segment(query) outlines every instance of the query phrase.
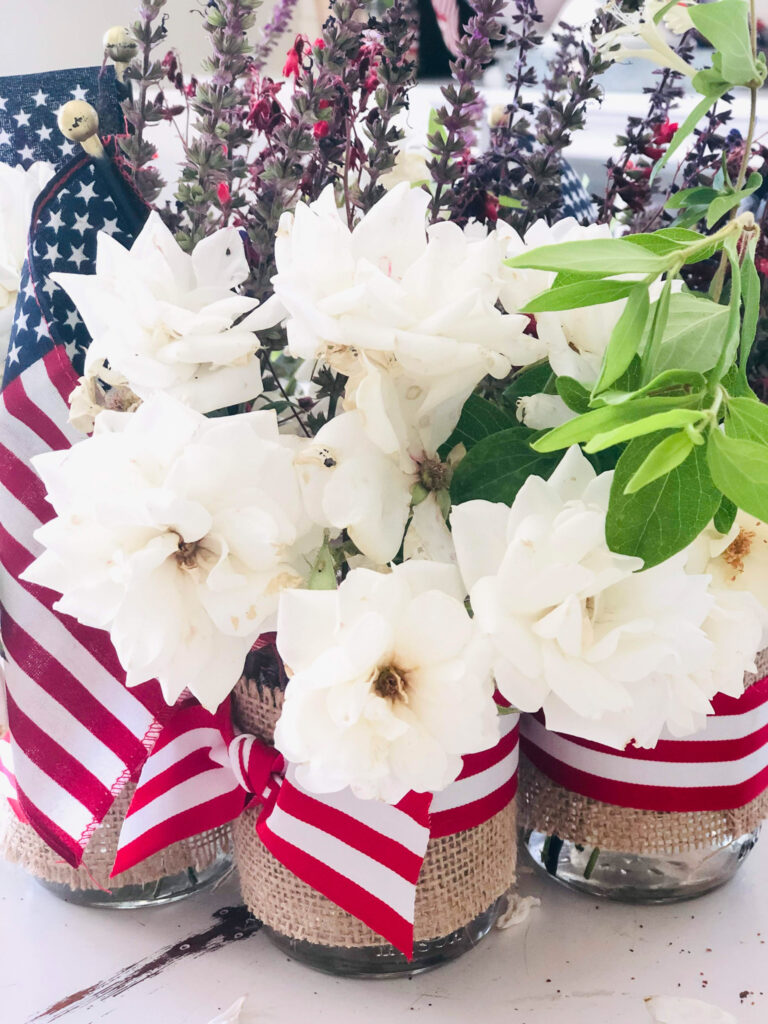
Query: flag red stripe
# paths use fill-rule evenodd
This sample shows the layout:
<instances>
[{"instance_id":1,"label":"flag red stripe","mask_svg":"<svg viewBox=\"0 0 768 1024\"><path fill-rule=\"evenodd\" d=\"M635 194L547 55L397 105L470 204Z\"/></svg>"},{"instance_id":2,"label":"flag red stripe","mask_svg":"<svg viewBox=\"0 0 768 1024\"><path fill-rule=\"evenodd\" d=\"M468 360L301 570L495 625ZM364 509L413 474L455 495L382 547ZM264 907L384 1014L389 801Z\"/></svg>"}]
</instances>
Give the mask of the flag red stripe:
<instances>
[{"instance_id":1,"label":"flag red stripe","mask_svg":"<svg viewBox=\"0 0 768 1024\"><path fill-rule=\"evenodd\" d=\"M16 457L10 449L0 443L0 478L9 492L38 519L41 524L46 522L53 516L53 510L47 499L45 488L42 481L32 469Z\"/></svg>"},{"instance_id":2,"label":"flag red stripe","mask_svg":"<svg viewBox=\"0 0 768 1024\"><path fill-rule=\"evenodd\" d=\"M261 820L257 826L257 832L271 854L301 880L367 925L411 959L413 950L413 935L412 924L398 914L382 901L326 864L319 861L306 852L294 846L271 832L267 821Z\"/></svg>"},{"instance_id":3,"label":"flag red stripe","mask_svg":"<svg viewBox=\"0 0 768 1024\"><path fill-rule=\"evenodd\" d=\"M68 358L62 345L55 345L53 349L43 357L43 363L49 378L63 401L68 407L70 395L78 382L78 378Z\"/></svg>"},{"instance_id":4,"label":"flag red stripe","mask_svg":"<svg viewBox=\"0 0 768 1024\"><path fill-rule=\"evenodd\" d=\"M21 375L12 381L3 391L3 399L8 412L31 429L53 450L62 450L70 447L68 439L40 408L34 404L25 392Z\"/></svg>"}]
</instances>

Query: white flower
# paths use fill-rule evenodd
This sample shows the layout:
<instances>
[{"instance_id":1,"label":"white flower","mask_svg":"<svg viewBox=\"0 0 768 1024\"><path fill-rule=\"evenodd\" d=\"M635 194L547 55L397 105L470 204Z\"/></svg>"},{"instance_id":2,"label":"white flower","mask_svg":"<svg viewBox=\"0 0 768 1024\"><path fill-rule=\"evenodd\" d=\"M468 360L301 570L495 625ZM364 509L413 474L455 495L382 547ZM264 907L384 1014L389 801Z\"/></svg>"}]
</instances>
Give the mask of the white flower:
<instances>
[{"instance_id":1,"label":"white flower","mask_svg":"<svg viewBox=\"0 0 768 1024\"><path fill-rule=\"evenodd\" d=\"M350 538L362 553L380 565L388 563L400 549L411 503L411 491L416 474L404 474L396 461L385 455L368 439L360 412L347 412L335 417L323 426L313 440L302 448L296 459L308 514L319 525L348 531Z\"/></svg>"},{"instance_id":2,"label":"white flower","mask_svg":"<svg viewBox=\"0 0 768 1024\"><path fill-rule=\"evenodd\" d=\"M27 253L27 239L34 202L55 170L49 163L35 162L25 171L20 165L12 166L0 163L0 357L4 363L12 325L14 312L23 266Z\"/></svg>"},{"instance_id":3,"label":"white flower","mask_svg":"<svg viewBox=\"0 0 768 1024\"><path fill-rule=\"evenodd\" d=\"M170 704L187 686L209 710L214 710L239 679L247 652L276 611L280 589L302 584L322 532L306 518L294 465L294 439L280 437L274 413L264 412L209 419L167 396L156 395L131 414L104 412L97 417L94 435L65 451L41 455L32 461L44 482L57 516L35 533L45 550L26 572L24 578L62 593L56 607L85 624L109 630L130 686L157 677Z\"/></svg>"},{"instance_id":4,"label":"white flower","mask_svg":"<svg viewBox=\"0 0 768 1024\"><path fill-rule=\"evenodd\" d=\"M52 276L72 297L93 339L86 355L85 376L105 379L111 384L126 384L143 400L162 390L201 412L209 412L254 399L262 390L257 338L252 331L274 324L268 305L253 313L256 300L231 292L249 275L241 238L235 228L222 229L198 243L191 255L183 252L156 212L151 214L130 251L102 231L98 237L96 274L56 274ZM232 324L246 313L251 313L247 326Z\"/></svg>"},{"instance_id":5,"label":"white flower","mask_svg":"<svg viewBox=\"0 0 768 1024\"><path fill-rule=\"evenodd\" d=\"M574 418L575 414L564 402L560 396L540 393L518 399L516 406L516 416L519 421L533 430L549 429L560 425Z\"/></svg>"},{"instance_id":6,"label":"white flower","mask_svg":"<svg viewBox=\"0 0 768 1024\"><path fill-rule=\"evenodd\" d=\"M701 728L715 692L738 693L760 643L761 626L750 595L718 594L710 586L710 577L686 572L686 552L643 572L641 560L609 551L604 525L613 473L597 475L577 447L568 451L548 482L532 475L521 488L511 508L478 500L455 507L450 518L459 567L469 590L475 619L495 646L494 672L499 689L512 704L527 712L544 708L548 727L622 748L633 738L640 746L654 746L665 726L676 736Z\"/></svg>"},{"instance_id":7,"label":"white flower","mask_svg":"<svg viewBox=\"0 0 768 1024\"><path fill-rule=\"evenodd\" d=\"M455 566L413 561L397 566L388 574L355 568L336 591L293 591L282 594L278 617L278 649L291 674L275 736L276 747L297 766L297 780L311 792L334 792L350 786L356 795L396 803L409 791L438 791L454 781L460 771L462 755L488 748L498 741L499 733L487 650L463 604L465 593Z\"/></svg>"},{"instance_id":8,"label":"white flower","mask_svg":"<svg viewBox=\"0 0 768 1024\"><path fill-rule=\"evenodd\" d=\"M694 0L681 0L669 8L663 15L662 19L666 27L673 33L677 35L681 35L694 28L693 21L687 8L695 5Z\"/></svg>"},{"instance_id":9,"label":"white flower","mask_svg":"<svg viewBox=\"0 0 768 1024\"><path fill-rule=\"evenodd\" d=\"M420 185L430 180L430 173L427 166L427 161L430 155L424 148L410 149L401 146L398 150L393 167L382 175L379 180L381 184L387 191L404 182L412 186Z\"/></svg>"},{"instance_id":10,"label":"white flower","mask_svg":"<svg viewBox=\"0 0 768 1024\"><path fill-rule=\"evenodd\" d=\"M689 550L688 571L706 573L712 576L712 586L725 591L750 593L763 606L768 620L768 525L739 509L730 531L726 534L720 534L711 523L700 535Z\"/></svg>"},{"instance_id":11,"label":"white flower","mask_svg":"<svg viewBox=\"0 0 768 1024\"><path fill-rule=\"evenodd\" d=\"M298 358L323 360L348 378L344 408L361 410L369 437L387 454L399 453L405 471L410 457L429 455L451 434L467 396L487 373L502 378L513 364L530 362L531 340L522 334L528 322L523 317L503 314L496 307L504 245L494 233L478 239L448 221L425 228L428 194L403 183L390 190L350 232L337 209L331 187L311 206L303 204L282 218L275 249L277 273L273 280L275 295L287 312L288 351Z\"/></svg>"},{"instance_id":12,"label":"white flower","mask_svg":"<svg viewBox=\"0 0 768 1024\"><path fill-rule=\"evenodd\" d=\"M627 13L611 0L605 6L615 18L622 22L622 26L595 39L595 49L606 59L614 61L637 58L646 59L660 67L668 67L688 77L694 77L697 69L687 63L670 47L659 24L660 15L670 0L645 0L641 12ZM687 30L682 15L667 20L668 27L675 32Z\"/></svg>"}]
</instances>

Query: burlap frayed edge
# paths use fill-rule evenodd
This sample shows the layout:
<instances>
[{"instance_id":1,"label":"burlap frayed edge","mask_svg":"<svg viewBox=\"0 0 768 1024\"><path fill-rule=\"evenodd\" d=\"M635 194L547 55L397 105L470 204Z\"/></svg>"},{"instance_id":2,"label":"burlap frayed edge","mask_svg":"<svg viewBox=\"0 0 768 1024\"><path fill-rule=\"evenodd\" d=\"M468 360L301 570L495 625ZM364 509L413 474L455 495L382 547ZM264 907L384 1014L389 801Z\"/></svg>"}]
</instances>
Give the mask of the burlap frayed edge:
<instances>
[{"instance_id":1,"label":"burlap frayed edge","mask_svg":"<svg viewBox=\"0 0 768 1024\"><path fill-rule=\"evenodd\" d=\"M29 873L45 881L66 885L73 890L87 890L100 889L109 891L126 886L146 885L162 878L175 875L190 868L200 872L212 866L220 856L232 850L231 828L227 826L209 831L174 844L113 878L109 876L116 856L120 830L131 799L133 786L129 792L123 791L116 799L110 811L89 842L81 868L74 869L44 843L31 826L18 820L4 798L0 800L0 857L21 867Z\"/></svg>"},{"instance_id":2,"label":"burlap frayed edge","mask_svg":"<svg viewBox=\"0 0 768 1024\"><path fill-rule=\"evenodd\" d=\"M743 807L719 811L689 812L661 812L627 808L595 800L559 786L530 762L525 756L521 756L519 770L518 811L521 829L525 832L534 830L585 846L595 846L614 852L629 852L644 855L671 855L722 846L758 828L768 816L768 791Z\"/></svg>"},{"instance_id":3,"label":"burlap frayed edge","mask_svg":"<svg viewBox=\"0 0 768 1024\"><path fill-rule=\"evenodd\" d=\"M430 840L416 890L414 938L417 942L444 937L468 924L485 911L515 883L516 815L514 802L484 824L451 836ZM240 875L242 896L251 911L265 924L283 935L329 947L374 947L391 949L377 933L296 877L273 857L258 837L255 826L259 809L250 809L234 825L235 856ZM234 692L235 718L241 729L271 743L282 705L283 693L242 678Z\"/></svg>"}]
</instances>

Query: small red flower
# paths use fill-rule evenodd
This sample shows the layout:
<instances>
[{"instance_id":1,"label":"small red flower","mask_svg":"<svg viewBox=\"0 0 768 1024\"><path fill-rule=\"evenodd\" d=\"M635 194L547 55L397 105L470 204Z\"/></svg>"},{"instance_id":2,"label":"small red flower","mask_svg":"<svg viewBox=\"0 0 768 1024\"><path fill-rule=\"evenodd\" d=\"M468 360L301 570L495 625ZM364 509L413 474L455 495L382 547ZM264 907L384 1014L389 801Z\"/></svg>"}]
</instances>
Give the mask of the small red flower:
<instances>
[{"instance_id":1,"label":"small red flower","mask_svg":"<svg viewBox=\"0 0 768 1024\"><path fill-rule=\"evenodd\" d=\"M755 261L755 265L757 270L760 274L764 276L768 276L768 258L762 257L764 258L759 258Z\"/></svg>"},{"instance_id":2,"label":"small red flower","mask_svg":"<svg viewBox=\"0 0 768 1024\"><path fill-rule=\"evenodd\" d=\"M282 70L283 76L288 77L298 77L300 70L300 64L298 52L295 47L288 51L287 58Z\"/></svg>"},{"instance_id":3,"label":"small red flower","mask_svg":"<svg viewBox=\"0 0 768 1024\"><path fill-rule=\"evenodd\" d=\"M315 41L313 45L314 49L325 50L325 43L322 37L318 37Z\"/></svg>"},{"instance_id":4,"label":"small red flower","mask_svg":"<svg viewBox=\"0 0 768 1024\"><path fill-rule=\"evenodd\" d=\"M677 131L679 126L678 124L667 119L661 124L657 126L653 136L653 141L658 145L665 145L669 143Z\"/></svg>"},{"instance_id":5,"label":"small red flower","mask_svg":"<svg viewBox=\"0 0 768 1024\"><path fill-rule=\"evenodd\" d=\"M484 202L484 211L486 219L493 223L497 222L500 203L497 196L487 192Z\"/></svg>"},{"instance_id":6,"label":"small red flower","mask_svg":"<svg viewBox=\"0 0 768 1024\"><path fill-rule=\"evenodd\" d=\"M228 204L231 200L231 194L230 189L227 183L221 180L217 187L217 198L222 205Z\"/></svg>"},{"instance_id":7,"label":"small red flower","mask_svg":"<svg viewBox=\"0 0 768 1024\"><path fill-rule=\"evenodd\" d=\"M325 138L328 134L330 129L328 122L324 120L320 120L313 125L313 132L314 138L318 140Z\"/></svg>"},{"instance_id":8,"label":"small red flower","mask_svg":"<svg viewBox=\"0 0 768 1024\"><path fill-rule=\"evenodd\" d=\"M319 100L317 105L319 110L328 109L331 105L331 101L326 99L321 99L323 100Z\"/></svg>"}]
</instances>

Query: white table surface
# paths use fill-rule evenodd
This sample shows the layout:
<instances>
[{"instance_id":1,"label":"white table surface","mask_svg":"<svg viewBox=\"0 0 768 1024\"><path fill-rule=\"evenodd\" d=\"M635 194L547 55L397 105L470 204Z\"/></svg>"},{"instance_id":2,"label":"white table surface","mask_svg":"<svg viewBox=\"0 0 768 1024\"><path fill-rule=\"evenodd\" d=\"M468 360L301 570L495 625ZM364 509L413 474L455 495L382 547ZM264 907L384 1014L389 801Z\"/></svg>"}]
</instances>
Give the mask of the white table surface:
<instances>
[{"instance_id":1,"label":"white table surface","mask_svg":"<svg viewBox=\"0 0 768 1024\"><path fill-rule=\"evenodd\" d=\"M378 982L348 981L328 977L289 961L258 930L240 939L236 924L227 928L213 914L239 903L236 883L230 879L217 891L162 908L128 912L77 908L57 900L16 867L0 863L0 1024L206 1024L239 996L248 995L240 1024L353 1024L389 1024L407 1020L452 1024L650 1024L644 999L655 994L703 999L733 1012L740 1024L765 1024L768 1018L768 842L765 838L731 884L700 900L664 907L635 907L598 901L569 892L526 869L521 872L521 891L538 895L542 902L524 924L491 934L479 947L452 964L410 979ZM212 929L219 937L198 938Z\"/></svg>"}]
</instances>

